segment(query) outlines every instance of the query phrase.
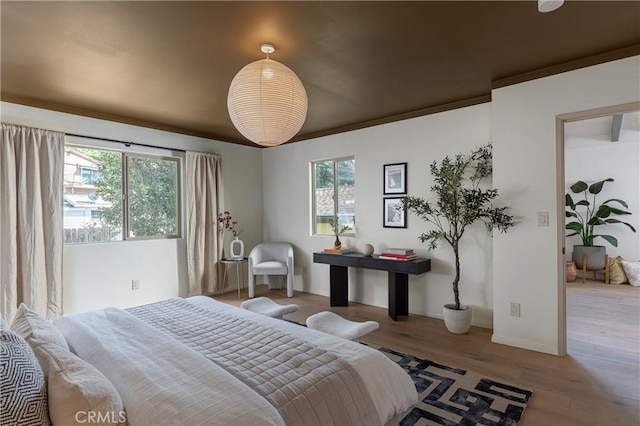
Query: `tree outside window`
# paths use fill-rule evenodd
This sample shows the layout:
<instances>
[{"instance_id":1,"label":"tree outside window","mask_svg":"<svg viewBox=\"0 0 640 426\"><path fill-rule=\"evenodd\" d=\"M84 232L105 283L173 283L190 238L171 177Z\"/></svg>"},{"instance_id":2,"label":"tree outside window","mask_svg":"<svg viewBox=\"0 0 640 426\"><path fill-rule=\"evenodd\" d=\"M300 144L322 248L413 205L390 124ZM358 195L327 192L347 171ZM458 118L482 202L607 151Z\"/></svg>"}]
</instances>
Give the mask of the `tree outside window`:
<instances>
[{"instance_id":1,"label":"tree outside window","mask_svg":"<svg viewBox=\"0 0 640 426\"><path fill-rule=\"evenodd\" d=\"M82 184L91 186L92 194L78 194L78 189L69 184L65 174L65 243L75 243L109 241L137 238L162 238L179 236L179 200L180 164L178 158L136 155L125 153L95 149L73 148L74 152L85 160L93 160L97 167L91 173L85 172L89 168L81 168Z\"/></svg>"}]
</instances>

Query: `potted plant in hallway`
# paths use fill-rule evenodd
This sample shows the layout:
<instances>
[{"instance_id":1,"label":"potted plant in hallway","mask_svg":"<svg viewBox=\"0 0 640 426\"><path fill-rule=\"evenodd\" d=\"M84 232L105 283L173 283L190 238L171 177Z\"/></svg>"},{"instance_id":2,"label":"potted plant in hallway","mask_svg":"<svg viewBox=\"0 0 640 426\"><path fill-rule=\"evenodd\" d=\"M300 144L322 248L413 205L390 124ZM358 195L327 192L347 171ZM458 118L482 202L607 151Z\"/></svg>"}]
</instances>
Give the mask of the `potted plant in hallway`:
<instances>
[{"instance_id":1,"label":"potted plant in hallway","mask_svg":"<svg viewBox=\"0 0 640 426\"><path fill-rule=\"evenodd\" d=\"M613 198L607 200L600 204L597 203L597 197L607 182L614 182L614 178L608 178L590 185L581 180L570 186L570 191L574 194L581 194L581 199L575 202L569 193L565 194L566 217L576 219L566 224L566 229L572 232L567 237L579 235L581 239L582 245L573 245L573 260L579 270L583 268L583 259L586 259L586 270L601 270L605 268L606 256L606 250L604 246L594 245L594 242L598 236L616 248L619 242L613 235L595 234L596 227L605 225L618 224L624 224L635 233L635 228L630 224L619 220L611 216L629 215L632 213L618 207L628 208L628 204L624 200Z\"/></svg>"},{"instance_id":2,"label":"potted plant in hallway","mask_svg":"<svg viewBox=\"0 0 640 426\"><path fill-rule=\"evenodd\" d=\"M430 167L430 171L434 178L434 183L430 190L435 194L435 199L431 201L415 196L408 196L403 199L403 208L435 227L417 238L422 242L428 244L428 249L433 251L443 240L453 251L455 262L455 274L452 284L455 304L448 304L443 307L443 317L447 328L451 333L462 334L467 332L471 323L471 308L461 304L459 294L460 271L461 269L459 252L461 240L468 226L480 220L485 223L489 231L496 228L503 232L514 225L514 218L505 212L508 207L493 207L492 202L498 195L497 189L487 189L483 186L492 174L492 145L488 144L472 150L469 154L458 153L454 158L446 157L438 164L435 160Z\"/></svg>"}]
</instances>

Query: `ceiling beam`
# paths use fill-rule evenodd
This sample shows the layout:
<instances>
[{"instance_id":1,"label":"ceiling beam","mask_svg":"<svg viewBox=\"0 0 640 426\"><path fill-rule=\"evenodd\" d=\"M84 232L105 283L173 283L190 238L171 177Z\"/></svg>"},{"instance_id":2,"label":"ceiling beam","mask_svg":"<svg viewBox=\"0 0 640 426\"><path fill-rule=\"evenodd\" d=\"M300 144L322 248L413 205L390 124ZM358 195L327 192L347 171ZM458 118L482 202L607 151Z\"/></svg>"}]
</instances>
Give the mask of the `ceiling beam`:
<instances>
[{"instance_id":1,"label":"ceiling beam","mask_svg":"<svg viewBox=\"0 0 640 426\"><path fill-rule=\"evenodd\" d=\"M620 141L619 140L621 130L621 126L622 122L623 114L616 114L612 116L611 137L611 141L614 142Z\"/></svg>"}]
</instances>

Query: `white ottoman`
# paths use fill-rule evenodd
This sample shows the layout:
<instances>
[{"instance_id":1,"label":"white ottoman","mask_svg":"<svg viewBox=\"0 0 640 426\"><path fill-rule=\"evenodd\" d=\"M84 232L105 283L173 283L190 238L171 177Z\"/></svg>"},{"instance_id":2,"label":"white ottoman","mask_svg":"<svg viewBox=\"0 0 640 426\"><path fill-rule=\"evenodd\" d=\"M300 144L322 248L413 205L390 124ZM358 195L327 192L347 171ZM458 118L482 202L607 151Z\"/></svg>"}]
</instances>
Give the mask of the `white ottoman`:
<instances>
[{"instance_id":1,"label":"white ottoman","mask_svg":"<svg viewBox=\"0 0 640 426\"><path fill-rule=\"evenodd\" d=\"M296 312L300 308L295 304L281 305L266 297L258 297L256 298L247 300L241 303L240 307L247 310L277 319L282 319L285 314Z\"/></svg>"},{"instance_id":2,"label":"white ottoman","mask_svg":"<svg viewBox=\"0 0 640 426\"><path fill-rule=\"evenodd\" d=\"M378 323L374 321L359 322L349 321L334 313L327 311L323 311L307 318L306 325L310 328L350 340L355 340L373 331L379 327Z\"/></svg>"}]
</instances>

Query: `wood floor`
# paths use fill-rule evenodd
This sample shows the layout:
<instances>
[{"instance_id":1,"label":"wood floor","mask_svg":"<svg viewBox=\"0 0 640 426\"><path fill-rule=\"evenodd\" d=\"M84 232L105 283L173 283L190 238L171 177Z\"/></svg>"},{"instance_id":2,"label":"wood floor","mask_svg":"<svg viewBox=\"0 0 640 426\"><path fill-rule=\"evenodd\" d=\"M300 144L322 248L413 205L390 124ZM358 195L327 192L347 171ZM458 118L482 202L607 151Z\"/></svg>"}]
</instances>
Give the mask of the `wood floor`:
<instances>
[{"instance_id":1,"label":"wood floor","mask_svg":"<svg viewBox=\"0 0 640 426\"><path fill-rule=\"evenodd\" d=\"M585 283L568 283L568 357L559 357L491 343L491 330L473 327L467 335L454 335L447 332L441 320L415 315L403 317L396 323L388 317L386 309L353 303L348 307L329 307L328 298L296 291L293 298L287 300L285 290L270 290L264 285L256 287L256 296L265 295L280 303L297 303L301 309L286 318L303 323L309 315L327 309L355 321L374 320L380 322L380 328L367 336L364 340L448 365L465 369L533 390L534 394L525 412L521 426L545 425L580 426L640 426L640 289L625 285L606 285L596 282ZM216 296L218 300L238 306L248 296L245 288L240 299L235 291Z\"/></svg>"}]
</instances>

